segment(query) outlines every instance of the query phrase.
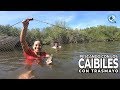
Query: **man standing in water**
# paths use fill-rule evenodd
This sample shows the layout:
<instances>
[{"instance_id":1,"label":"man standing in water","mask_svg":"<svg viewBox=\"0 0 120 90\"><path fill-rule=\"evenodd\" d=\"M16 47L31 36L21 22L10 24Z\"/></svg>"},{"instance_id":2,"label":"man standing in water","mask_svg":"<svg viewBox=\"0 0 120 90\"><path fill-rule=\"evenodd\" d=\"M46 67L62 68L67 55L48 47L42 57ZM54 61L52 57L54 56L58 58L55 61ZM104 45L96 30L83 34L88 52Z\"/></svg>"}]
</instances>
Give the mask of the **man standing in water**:
<instances>
[{"instance_id":1,"label":"man standing in water","mask_svg":"<svg viewBox=\"0 0 120 90\"><path fill-rule=\"evenodd\" d=\"M42 64L42 62L44 58L48 58L46 62L47 66L48 65L52 63L52 55L47 54L46 52L42 52L41 50L42 48L41 41L38 41L38 40L34 42L33 47L33 49L31 49L28 45L26 41L26 35L30 19L27 19L22 22L23 24L23 28L20 35L20 41L22 46L23 52L23 54L26 59L25 64L26 62L26 65L31 67L34 62L37 62L37 64ZM29 71L19 76L20 79L28 79L32 76L29 75L31 75L31 71Z\"/></svg>"}]
</instances>

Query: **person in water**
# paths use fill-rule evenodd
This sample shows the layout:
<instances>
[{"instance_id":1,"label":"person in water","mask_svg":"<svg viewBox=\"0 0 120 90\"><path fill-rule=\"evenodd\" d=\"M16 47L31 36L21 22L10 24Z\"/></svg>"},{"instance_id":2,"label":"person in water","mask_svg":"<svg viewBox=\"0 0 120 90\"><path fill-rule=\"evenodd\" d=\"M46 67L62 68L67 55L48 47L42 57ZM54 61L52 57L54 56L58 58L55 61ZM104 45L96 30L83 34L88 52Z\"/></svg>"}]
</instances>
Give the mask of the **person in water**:
<instances>
[{"instance_id":1,"label":"person in water","mask_svg":"<svg viewBox=\"0 0 120 90\"><path fill-rule=\"evenodd\" d=\"M42 51L42 46L41 41L37 40L34 42L32 50L30 47L29 47L26 41L26 36L29 23L30 19L27 19L22 22L23 23L23 27L21 32L20 35L20 42L23 50L23 54L26 59L25 62L26 66L29 67L30 70L27 72L19 76L19 79L30 79L28 78L33 77L32 75L31 77L31 72L32 72L30 68L31 67L33 63L40 64L41 65L44 59L45 58L49 58L46 60L46 64L48 65L52 63L52 55L47 54L49 53L43 52Z\"/></svg>"},{"instance_id":2,"label":"person in water","mask_svg":"<svg viewBox=\"0 0 120 90\"><path fill-rule=\"evenodd\" d=\"M55 41L54 44L55 45L51 48L56 49L58 49L62 47L58 44L60 43Z\"/></svg>"}]
</instances>

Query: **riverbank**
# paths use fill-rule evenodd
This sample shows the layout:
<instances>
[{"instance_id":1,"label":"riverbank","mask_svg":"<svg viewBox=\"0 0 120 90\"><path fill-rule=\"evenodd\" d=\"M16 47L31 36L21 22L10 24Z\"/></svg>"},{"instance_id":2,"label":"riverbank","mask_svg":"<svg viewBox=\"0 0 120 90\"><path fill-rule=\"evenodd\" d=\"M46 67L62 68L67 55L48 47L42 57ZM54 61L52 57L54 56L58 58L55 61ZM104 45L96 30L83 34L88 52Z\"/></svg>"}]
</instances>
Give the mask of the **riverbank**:
<instances>
[{"instance_id":1,"label":"riverbank","mask_svg":"<svg viewBox=\"0 0 120 90\"><path fill-rule=\"evenodd\" d=\"M0 51L9 50L13 50L18 42L19 42L19 38L18 37L6 36L0 36Z\"/></svg>"}]
</instances>

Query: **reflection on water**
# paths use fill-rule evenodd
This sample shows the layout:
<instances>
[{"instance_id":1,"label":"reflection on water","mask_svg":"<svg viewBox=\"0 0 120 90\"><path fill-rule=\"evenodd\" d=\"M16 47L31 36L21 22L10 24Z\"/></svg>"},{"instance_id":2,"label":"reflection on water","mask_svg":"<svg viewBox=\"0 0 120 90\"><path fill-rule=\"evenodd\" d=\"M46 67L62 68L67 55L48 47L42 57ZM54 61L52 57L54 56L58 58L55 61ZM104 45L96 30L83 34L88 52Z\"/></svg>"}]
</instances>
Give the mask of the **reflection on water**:
<instances>
[{"instance_id":1,"label":"reflection on water","mask_svg":"<svg viewBox=\"0 0 120 90\"><path fill-rule=\"evenodd\" d=\"M31 68L35 71L33 72L37 79L73 79L115 79L119 78L120 80L120 76L119 73L114 74L112 73L78 73L78 61L80 58L78 57L82 54L86 55L87 54L114 54L118 55L119 58L120 56L120 43L118 42L97 42L95 43L90 43L78 44L74 44L62 45L62 47L61 49L57 51L53 49L49 46L43 46L43 49L47 52L51 54L53 54L53 60L54 66L53 64L52 68L46 66L42 67L39 65L35 65ZM0 54L0 78L9 79L15 79L22 73L26 71L24 67L23 61L24 63L24 58L21 50L16 50L9 52L5 52L1 51Z\"/></svg>"}]
</instances>

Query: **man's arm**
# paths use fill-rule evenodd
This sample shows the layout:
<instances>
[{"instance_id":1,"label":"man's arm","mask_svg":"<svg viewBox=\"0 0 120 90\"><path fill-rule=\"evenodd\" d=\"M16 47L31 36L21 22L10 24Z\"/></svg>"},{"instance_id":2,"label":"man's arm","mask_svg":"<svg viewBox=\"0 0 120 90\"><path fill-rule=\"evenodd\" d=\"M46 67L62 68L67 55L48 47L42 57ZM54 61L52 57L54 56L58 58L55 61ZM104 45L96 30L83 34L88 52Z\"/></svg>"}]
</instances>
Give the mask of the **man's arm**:
<instances>
[{"instance_id":1,"label":"man's arm","mask_svg":"<svg viewBox=\"0 0 120 90\"><path fill-rule=\"evenodd\" d=\"M23 51L27 52L29 48L29 47L26 41L26 35L29 23L29 19L26 19L26 20L21 23L23 23L23 27L21 32L20 35L20 40L23 50Z\"/></svg>"}]
</instances>

